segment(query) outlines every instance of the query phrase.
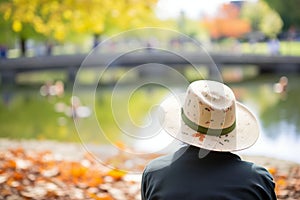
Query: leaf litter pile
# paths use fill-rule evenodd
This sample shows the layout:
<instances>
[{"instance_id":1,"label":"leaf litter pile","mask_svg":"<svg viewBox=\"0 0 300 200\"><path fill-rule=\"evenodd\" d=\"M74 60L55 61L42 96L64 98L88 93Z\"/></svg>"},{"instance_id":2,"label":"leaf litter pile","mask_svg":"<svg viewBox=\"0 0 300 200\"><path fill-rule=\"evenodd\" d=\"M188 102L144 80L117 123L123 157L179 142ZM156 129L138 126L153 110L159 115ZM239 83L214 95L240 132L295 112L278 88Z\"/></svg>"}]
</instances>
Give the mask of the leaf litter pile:
<instances>
[{"instance_id":1,"label":"leaf litter pile","mask_svg":"<svg viewBox=\"0 0 300 200\"><path fill-rule=\"evenodd\" d=\"M4 150L0 152L0 199L16 200L23 199L72 199L76 200L83 199L109 200L118 199L123 200L130 199L140 199L140 175L132 175L106 167L97 162L88 154L78 161L69 161L58 158L50 151L26 151L22 148ZM278 199L300 199L300 169L299 165L293 165L288 170L282 171L275 167L268 168L270 172L273 176L276 183L276 193ZM141 171L146 162L153 158L149 157L145 159L143 164L136 165ZM120 155L120 164L125 160L124 156Z\"/></svg>"},{"instance_id":2,"label":"leaf litter pile","mask_svg":"<svg viewBox=\"0 0 300 200\"><path fill-rule=\"evenodd\" d=\"M80 161L67 161L57 157L51 151L26 151L22 148L4 150L0 152L0 199L7 199L11 200L24 199L86 199L107 200L118 199L122 200L131 199L140 199L140 175L131 175L124 172L108 168L100 164L93 159L91 155L87 154ZM120 156L121 160L126 158Z\"/></svg>"},{"instance_id":3,"label":"leaf litter pile","mask_svg":"<svg viewBox=\"0 0 300 200\"><path fill-rule=\"evenodd\" d=\"M274 179L276 184L275 186L275 190L277 197L278 200L284 199L293 200L299 200L300 198L300 166L298 165L293 165L286 171L281 171L274 167L268 169L269 171L272 175Z\"/></svg>"}]
</instances>

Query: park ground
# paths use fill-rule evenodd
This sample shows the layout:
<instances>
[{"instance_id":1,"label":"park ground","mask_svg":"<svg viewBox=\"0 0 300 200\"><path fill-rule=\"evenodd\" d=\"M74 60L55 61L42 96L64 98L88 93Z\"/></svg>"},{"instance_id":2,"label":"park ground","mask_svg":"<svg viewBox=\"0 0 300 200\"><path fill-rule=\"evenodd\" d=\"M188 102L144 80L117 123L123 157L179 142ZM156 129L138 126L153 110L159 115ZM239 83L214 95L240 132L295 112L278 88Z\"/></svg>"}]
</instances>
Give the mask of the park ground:
<instances>
[{"instance_id":1,"label":"park ground","mask_svg":"<svg viewBox=\"0 0 300 200\"><path fill-rule=\"evenodd\" d=\"M95 199L99 200L128 199L140 199L140 189L141 173L131 173L119 171L108 167L96 161L90 154L86 152L82 145L75 143L66 143L49 141L0 139L0 196L6 199ZM300 165L293 162L266 157L258 156L241 155L242 159L253 162L266 168L273 176L276 183L276 193L278 199L300 199ZM138 170L142 171L143 167L152 157L142 159L142 163ZM124 156L121 154L115 155L116 159L124 160Z\"/></svg>"}]
</instances>

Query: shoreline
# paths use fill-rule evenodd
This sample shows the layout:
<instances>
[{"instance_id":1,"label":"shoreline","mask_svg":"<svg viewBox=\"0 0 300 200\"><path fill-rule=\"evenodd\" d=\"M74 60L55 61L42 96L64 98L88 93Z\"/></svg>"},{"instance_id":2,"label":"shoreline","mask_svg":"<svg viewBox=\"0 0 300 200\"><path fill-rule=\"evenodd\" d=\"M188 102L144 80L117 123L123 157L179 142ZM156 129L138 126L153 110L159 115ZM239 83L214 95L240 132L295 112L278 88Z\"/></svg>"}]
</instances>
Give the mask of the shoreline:
<instances>
[{"instance_id":1,"label":"shoreline","mask_svg":"<svg viewBox=\"0 0 300 200\"><path fill-rule=\"evenodd\" d=\"M21 139L17 140L17 139L0 138L0 151L17 148L22 148L27 151L50 151L59 158L67 160L74 161L82 159L86 153L88 153L84 146L79 143L63 142L56 141L52 140L47 140ZM260 155L252 155L242 154L235 152L236 154L240 156L243 160L255 163L255 164L260 165L267 168L277 168L284 171L288 171L291 167L296 166L300 166L300 164L296 162ZM102 145L100 152L107 152L105 146L106 145ZM95 147L100 149L99 146Z\"/></svg>"}]
</instances>

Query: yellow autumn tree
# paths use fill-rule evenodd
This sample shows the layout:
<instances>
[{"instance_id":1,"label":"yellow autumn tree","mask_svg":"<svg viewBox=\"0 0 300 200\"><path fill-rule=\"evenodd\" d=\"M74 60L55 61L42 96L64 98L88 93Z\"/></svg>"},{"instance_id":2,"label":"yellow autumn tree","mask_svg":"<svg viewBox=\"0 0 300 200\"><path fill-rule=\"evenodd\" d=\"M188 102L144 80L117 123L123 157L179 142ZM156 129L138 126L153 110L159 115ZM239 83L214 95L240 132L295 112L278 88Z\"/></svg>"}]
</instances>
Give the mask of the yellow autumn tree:
<instances>
[{"instance_id":1,"label":"yellow autumn tree","mask_svg":"<svg viewBox=\"0 0 300 200\"><path fill-rule=\"evenodd\" d=\"M154 14L154 7L158 0L120 0L116 1L104 0L89 0L87 1L79 1L74 5L73 10L71 15L73 20L71 23L72 29L76 32L94 34L94 40L99 42L101 36L107 34L111 34L130 29L148 25L155 25L158 21ZM88 4L85 2L89 2Z\"/></svg>"},{"instance_id":2,"label":"yellow autumn tree","mask_svg":"<svg viewBox=\"0 0 300 200\"><path fill-rule=\"evenodd\" d=\"M267 3L261 0L259 0L255 2L245 2L242 7L241 13L243 18L246 20L248 20L251 25L252 29L252 31L258 31L262 32L265 36L270 37L276 37L276 35L280 33L284 24L280 16L275 10L271 9Z\"/></svg>"},{"instance_id":3,"label":"yellow autumn tree","mask_svg":"<svg viewBox=\"0 0 300 200\"><path fill-rule=\"evenodd\" d=\"M19 38L23 56L25 53L25 43L27 39L34 38L38 38L63 42L68 40L78 34L92 34L97 37L107 33L120 31L132 28L136 28L145 25L149 25L155 21L155 16L153 11L157 0L120 0L116 1L106 0L30 0L3 0L0 4L0 22L7 24L6 28Z\"/></svg>"}]
</instances>

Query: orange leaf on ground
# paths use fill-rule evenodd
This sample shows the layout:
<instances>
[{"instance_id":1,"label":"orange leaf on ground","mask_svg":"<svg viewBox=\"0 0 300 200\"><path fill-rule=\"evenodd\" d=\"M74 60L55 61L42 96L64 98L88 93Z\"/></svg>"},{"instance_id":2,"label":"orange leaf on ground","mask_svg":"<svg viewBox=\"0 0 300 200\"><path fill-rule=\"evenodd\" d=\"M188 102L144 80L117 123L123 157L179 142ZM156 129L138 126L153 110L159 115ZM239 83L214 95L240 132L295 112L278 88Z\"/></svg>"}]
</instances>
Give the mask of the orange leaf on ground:
<instances>
[{"instance_id":1,"label":"orange leaf on ground","mask_svg":"<svg viewBox=\"0 0 300 200\"><path fill-rule=\"evenodd\" d=\"M108 172L107 175L112 177L117 180L119 180L125 176L127 174L125 172L118 170L112 170Z\"/></svg>"}]
</instances>

